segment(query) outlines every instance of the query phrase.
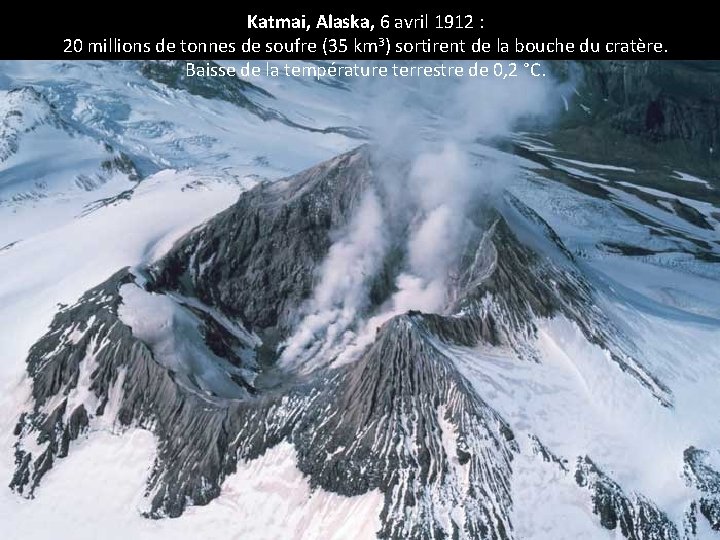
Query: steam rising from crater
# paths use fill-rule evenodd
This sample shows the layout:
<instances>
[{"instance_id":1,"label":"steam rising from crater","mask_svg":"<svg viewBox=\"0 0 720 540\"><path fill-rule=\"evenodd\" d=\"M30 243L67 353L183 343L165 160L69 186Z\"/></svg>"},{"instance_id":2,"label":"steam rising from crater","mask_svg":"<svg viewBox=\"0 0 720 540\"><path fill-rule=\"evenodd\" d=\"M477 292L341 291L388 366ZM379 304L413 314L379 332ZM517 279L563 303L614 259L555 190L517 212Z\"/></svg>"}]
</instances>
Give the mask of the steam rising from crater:
<instances>
[{"instance_id":1,"label":"steam rising from crater","mask_svg":"<svg viewBox=\"0 0 720 540\"><path fill-rule=\"evenodd\" d=\"M288 362L299 357L310 358L319 354L325 354L332 348L352 340L353 334L347 330L368 307L367 279L378 271L386 248L386 240L383 227L383 213L378 197L373 191L369 191L364 197L346 232L330 249L328 255L321 268L319 281L306 309L306 315L289 341L283 353L282 360Z\"/></svg>"},{"instance_id":2,"label":"steam rising from crater","mask_svg":"<svg viewBox=\"0 0 720 540\"><path fill-rule=\"evenodd\" d=\"M470 78L405 80L399 79L373 79L362 81L355 90L370 106L367 120L373 141L373 161L378 179L376 189L367 193L347 228L332 247L321 268L313 295L303 310L304 315L295 332L286 342L280 361L287 366L301 366L307 370L334 361L350 361L372 342L377 327L393 316L412 310L441 313L448 304L448 279L470 237L479 234L470 217L480 199L493 196L520 172L511 157L497 151L480 142L508 135L519 120L549 115L552 95L557 96L557 87L548 79L521 75L511 80ZM394 292L379 306L370 305L371 283L387 263L392 250L402 253L402 264L394 279Z\"/></svg>"}]
</instances>

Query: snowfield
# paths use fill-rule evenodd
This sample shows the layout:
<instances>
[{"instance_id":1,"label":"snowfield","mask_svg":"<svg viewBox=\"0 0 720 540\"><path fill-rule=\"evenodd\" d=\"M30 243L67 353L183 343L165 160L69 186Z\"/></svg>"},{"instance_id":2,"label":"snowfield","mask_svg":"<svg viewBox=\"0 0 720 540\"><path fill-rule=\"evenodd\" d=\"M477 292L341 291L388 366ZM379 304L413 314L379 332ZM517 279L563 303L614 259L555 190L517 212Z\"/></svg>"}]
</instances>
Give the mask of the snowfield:
<instances>
[{"instance_id":1,"label":"snowfield","mask_svg":"<svg viewBox=\"0 0 720 540\"><path fill-rule=\"evenodd\" d=\"M0 497L0 511L4 537L37 540L71 537L78 540L94 540L100 536L109 540L170 538L193 540L200 535L211 540L276 539L308 540L318 538L337 540L352 538L372 540L378 528L382 497L378 492L356 497L345 497L310 489L295 465L294 450L288 445L282 445L240 468L225 484L222 495L207 506L192 508L180 519L151 520L142 518L144 485L155 451L155 440L148 431L133 430L120 436L109 432L97 433L79 445L76 453L51 475L35 500L22 499L5 489ZM64 536L57 531L72 531L71 536Z\"/></svg>"}]
</instances>

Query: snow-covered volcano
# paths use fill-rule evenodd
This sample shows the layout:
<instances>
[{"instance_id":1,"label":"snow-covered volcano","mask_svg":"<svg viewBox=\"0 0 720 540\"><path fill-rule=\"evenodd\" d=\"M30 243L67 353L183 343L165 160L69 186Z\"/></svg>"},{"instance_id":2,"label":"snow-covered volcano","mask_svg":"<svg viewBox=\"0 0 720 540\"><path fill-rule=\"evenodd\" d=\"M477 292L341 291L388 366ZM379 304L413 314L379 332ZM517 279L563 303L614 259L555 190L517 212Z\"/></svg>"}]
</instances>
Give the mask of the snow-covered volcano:
<instances>
[{"instance_id":1,"label":"snow-covered volcano","mask_svg":"<svg viewBox=\"0 0 720 540\"><path fill-rule=\"evenodd\" d=\"M10 196L0 209L8 245L0 252L3 410L2 437L6 450L0 468L9 485L0 502L9 537L120 537L303 538L674 539L711 538L720 526L720 427L714 407L720 395L720 200L713 162L694 164L695 148L671 153L678 135L653 122L647 136L617 124L618 113L596 95L597 64L562 83L514 90L486 88L389 87L384 104L375 85L295 79L224 83L188 81L179 64L9 64L3 65L3 141L10 159L35 165L3 169L5 190L31 194L40 163L47 186L42 197ZM680 116L688 98L650 96L649 102ZM550 123L528 123L555 103L559 110ZM610 89L617 65L602 73ZM639 108L649 89L633 90ZM48 158L53 150L83 160ZM626 149L607 153L620 140Z\"/></svg>"}]
</instances>

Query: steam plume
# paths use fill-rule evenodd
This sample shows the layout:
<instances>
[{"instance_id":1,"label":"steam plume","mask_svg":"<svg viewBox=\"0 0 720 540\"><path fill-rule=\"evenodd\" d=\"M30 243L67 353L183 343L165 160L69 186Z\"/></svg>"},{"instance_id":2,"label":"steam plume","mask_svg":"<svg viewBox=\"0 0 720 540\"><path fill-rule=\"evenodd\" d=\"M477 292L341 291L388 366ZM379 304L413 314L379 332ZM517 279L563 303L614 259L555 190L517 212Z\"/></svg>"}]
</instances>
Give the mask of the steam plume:
<instances>
[{"instance_id":1,"label":"steam plume","mask_svg":"<svg viewBox=\"0 0 720 540\"><path fill-rule=\"evenodd\" d=\"M342 362L351 360L374 339L375 329L390 317L411 310L442 313L448 301L448 278L471 235L477 233L470 215L480 198L491 196L519 172L512 159L479 142L509 134L518 119L539 115L548 110L554 87L547 78L533 78L528 75L509 80L466 78L447 80L392 81L387 79L368 81L359 89L372 106L368 119L374 140L374 154L379 186L367 193L346 231L332 247L322 267L318 284L305 309L306 315L286 344L281 359L287 365L303 364L306 369L334 360ZM370 306L369 291L371 280L381 269L390 246L403 252L403 266L395 278L394 291L381 306Z\"/></svg>"}]
</instances>

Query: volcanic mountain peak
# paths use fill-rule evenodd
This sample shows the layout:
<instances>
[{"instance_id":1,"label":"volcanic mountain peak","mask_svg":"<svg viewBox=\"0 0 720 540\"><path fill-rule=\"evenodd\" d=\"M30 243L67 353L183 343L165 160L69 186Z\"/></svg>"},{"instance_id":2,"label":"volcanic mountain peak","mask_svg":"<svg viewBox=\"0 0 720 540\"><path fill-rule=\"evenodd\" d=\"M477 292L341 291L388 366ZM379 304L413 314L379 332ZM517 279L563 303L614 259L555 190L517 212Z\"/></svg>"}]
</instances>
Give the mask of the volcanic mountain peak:
<instances>
[{"instance_id":1,"label":"volcanic mountain peak","mask_svg":"<svg viewBox=\"0 0 720 540\"><path fill-rule=\"evenodd\" d=\"M618 365L665 404L670 394L626 351L627 339L602 311L599 292L586 280L550 227L517 200L495 201L481 209L465 246L450 270L455 279L447 283L448 301L440 313L384 311L395 280L409 256L400 248L379 271L385 273L385 296L360 308L345 333L360 332L365 317L380 321L367 347L361 347L355 360L338 366L324 360L315 371L303 372L278 364L279 347L299 323L319 281L318 270L349 227L368 190L380 197L385 193L369 147L359 148L280 182L260 185L242 195L236 204L179 240L169 253L147 269L122 270L56 315L47 334L31 349L27 369L33 385L33 403L16 424L16 471L10 487L31 497L47 471L99 425L121 431L132 425L150 430L158 437L157 455L147 487L150 517L179 516L189 504L206 504L220 494L221 486L241 461L253 459L284 440L295 447L298 467L315 487L350 497L378 489L383 495L381 538L481 537L501 540L513 538L511 486L514 456L521 452L511 427L457 369L452 350L480 345L510 350L517 360L540 359L535 348L538 321L560 315L575 322L589 341L607 348ZM627 530L664 530L665 516L641 502L622 518L633 525ZM540 244L555 246L552 257L538 251ZM533 241L525 227L543 239ZM635 536L639 538L669 538L673 536Z\"/></svg>"}]
</instances>

